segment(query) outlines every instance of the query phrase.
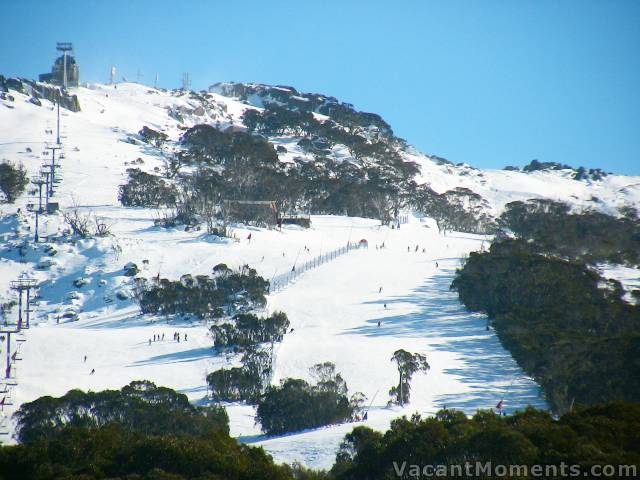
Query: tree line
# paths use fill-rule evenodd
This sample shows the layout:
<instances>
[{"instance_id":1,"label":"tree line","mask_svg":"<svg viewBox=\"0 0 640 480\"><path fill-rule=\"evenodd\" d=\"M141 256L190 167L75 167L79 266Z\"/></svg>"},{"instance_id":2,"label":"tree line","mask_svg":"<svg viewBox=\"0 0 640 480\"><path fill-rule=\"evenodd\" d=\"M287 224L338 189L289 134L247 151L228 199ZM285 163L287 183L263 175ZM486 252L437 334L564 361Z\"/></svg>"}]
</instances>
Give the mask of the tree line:
<instances>
[{"instance_id":1,"label":"tree line","mask_svg":"<svg viewBox=\"0 0 640 480\"><path fill-rule=\"evenodd\" d=\"M479 195L468 189L458 188L438 194L427 186L418 186L414 179L419 170L417 164L403 160L398 141L386 137L370 138L361 133L349 132L332 120L318 121L311 112L289 110L283 107L273 106L260 111L248 109L243 118L250 132L217 129L208 125L197 125L186 131L180 141L182 150L166 156L164 177L134 169L129 170L128 182L120 187L120 201L126 206L168 207L172 210L159 224L170 226L206 223L208 231L224 234L230 213L225 201L273 201L279 211L304 211L315 214L335 214L376 218L389 225L397 216L400 209L409 206L437 219L440 230L457 230L478 233L493 232L495 221L488 212L488 203ZM278 154L286 151L285 147L274 148L267 137L280 134L303 135L298 145L314 159L294 158L290 163L279 162ZM353 161L339 161L332 156L329 149L336 145L344 145L353 157ZM141 133L153 145L165 141L145 128Z\"/></svg>"},{"instance_id":2,"label":"tree line","mask_svg":"<svg viewBox=\"0 0 640 480\"><path fill-rule=\"evenodd\" d=\"M519 238L533 241L545 252L567 258L578 259L589 263L606 262L632 265L640 265L640 223L637 210L631 207L621 209L619 217L591 210L579 212L572 212L569 205L561 202L543 199L532 199L508 203L499 219L499 225L503 231L510 232Z\"/></svg>"},{"instance_id":3,"label":"tree line","mask_svg":"<svg viewBox=\"0 0 640 480\"><path fill-rule=\"evenodd\" d=\"M624 470L631 478L636 475L640 464L640 404L610 403L576 410L556 419L547 412L530 407L507 417L480 410L471 418L456 410L441 410L433 417L423 418L418 414L393 420L388 431L381 433L364 426L357 427L344 438L329 477L338 480L430 478L423 474L430 465L429 475L439 478L558 478L589 473L593 465L630 466L630 470ZM506 466L506 475L496 469L492 474L475 473L476 462L482 465ZM542 470L542 476L531 467L538 465ZM465 469L466 464L473 466L470 476ZM511 470L516 465L527 469ZM575 466L570 473L569 466Z\"/></svg>"},{"instance_id":4,"label":"tree line","mask_svg":"<svg viewBox=\"0 0 640 480\"><path fill-rule=\"evenodd\" d=\"M625 292L620 283L614 280L605 280L595 271L580 261L563 259L549 255L545 249L528 240L506 240L493 242L488 252L472 252L462 269L458 270L450 288L457 290L461 301L472 311L486 312L501 341L526 372L534 377L543 388L553 409L560 412L568 411L572 405L591 404L613 400L635 401L640 395L640 307L629 303L622 298Z\"/></svg>"},{"instance_id":5,"label":"tree line","mask_svg":"<svg viewBox=\"0 0 640 480\"><path fill-rule=\"evenodd\" d=\"M256 270L245 265L237 272L230 269L223 264L214 267L214 276L200 275L193 276L188 274L175 281L163 278L150 279L136 278L135 298L139 305L142 313L149 314L174 315L179 314L193 315L200 318L211 317L220 317L241 312L246 312L265 306L269 285L269 281L258 275Z\"/></svg>"},{"instance_id":6,"label":"tree line","mask_svg":"<svg viewBox=\"0 0 640 480\"><path fill-rule=\"evenodd\" d=\"M595 465L609 465L632 478L640 465L640 406L636 403L610 403L577 408L557 418L545 411L530 408L506 417L482 409L470 418L460 411L446 409L424 418L418 414L393 420L386 433L359 426L346 435L339 448L334 465L329 471L311 471L297 465L276 465L263 449L239 444L229 436L226 413L219 407L197 407L190 405L185 396L147 381L137 381L119 391L89 392L72 391L60 398L45 397L21 406L17 413L20 429L19 445L0 446L0 476L8 480L63 478L103 479L120 478L151 480L167 479L306 480L348 480L402 478L415 478L424 466L433 466L438 478L461 478L466 462L520 467L510 478L541 478L532 474L534 465L542 466L545 478L556 478L571 465L586 473ZM287 407L303 399L308 410L301 418L295 409L290 423L302 422L296 428L302 428L316 419L317 412L309 408L323 395L331 398L330 392L345 392L347 388L328 363L314 367L316 396L311 398L303 382L291 380L263 409L264 421L276 431L287 431L282 421ZM334 416L346 407L339 400L333 411ZM303 391L304 395L290 396L293 389ZM505 478L501 477L480 474L481 478ZM617 466L630 466L624 472Z\"/></svg>"}]
</instances>

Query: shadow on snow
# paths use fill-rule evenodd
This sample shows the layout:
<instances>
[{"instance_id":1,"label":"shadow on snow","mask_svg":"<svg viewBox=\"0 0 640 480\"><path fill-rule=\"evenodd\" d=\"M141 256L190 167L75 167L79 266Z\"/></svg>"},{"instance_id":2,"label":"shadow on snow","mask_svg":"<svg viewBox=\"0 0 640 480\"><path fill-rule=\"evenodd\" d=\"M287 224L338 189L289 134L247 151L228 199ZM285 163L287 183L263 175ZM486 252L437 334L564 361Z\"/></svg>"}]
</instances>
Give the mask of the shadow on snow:
<instances>
[{"instance_id":1,"label":"shadow on snow","mask_svg":"<svg viewBox=\"0 0 640 480\"><path fill-rule=\"evenodd\" d=\"M435 406L439 408L456 408L472 414L478 409L494 408L500 399L504 399L505 412L522 409L528 405L546 408L539 386L527 377L501 343L493 330L487 330L487 317L483 314L468 312L458 300L457 293L449 289L455 270L449 260L446 265L441 265L439 270L421 286L407 295L367 302L371 304L386 304L389 309L384 312L393 312L394 305L413 306L411 313L374 318L368 321L366 325L348 330L343 334L379 337L389 336L413 338L424 338L425 343L435 350L453 352L460 361L456 366L443 367L443 373L457 377L470 390L462 394L444 394L435 398Z\"/></svg>"}]
</instances>

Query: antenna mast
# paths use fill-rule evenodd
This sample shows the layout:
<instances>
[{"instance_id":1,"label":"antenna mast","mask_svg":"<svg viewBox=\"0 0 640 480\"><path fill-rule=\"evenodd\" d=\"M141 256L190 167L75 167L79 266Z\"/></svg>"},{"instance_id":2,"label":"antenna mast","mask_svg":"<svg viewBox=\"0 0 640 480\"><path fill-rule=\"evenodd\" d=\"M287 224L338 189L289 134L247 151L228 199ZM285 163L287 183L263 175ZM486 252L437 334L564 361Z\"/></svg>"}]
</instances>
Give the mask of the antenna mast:
<instances>
[{"instance_id":1,"label":"antenna mast","mask_svg":"<svg viewBox=\"0 0 640 480\"><path fill-rule=\"evenodd\" d=\"M188 72L184 72L182 78L182 89L186 91L188 91L190 88L190 77Z\"/></svg>"}]
</instances>

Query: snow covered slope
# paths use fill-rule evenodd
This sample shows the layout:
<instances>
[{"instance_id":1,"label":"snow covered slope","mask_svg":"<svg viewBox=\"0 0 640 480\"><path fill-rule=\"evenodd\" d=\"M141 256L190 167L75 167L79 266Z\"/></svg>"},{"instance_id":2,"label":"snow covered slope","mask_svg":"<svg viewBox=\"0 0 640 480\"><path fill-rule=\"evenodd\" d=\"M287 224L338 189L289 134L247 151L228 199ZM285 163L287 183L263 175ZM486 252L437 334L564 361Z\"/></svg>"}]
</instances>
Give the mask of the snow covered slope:
<instances>
[{"instance_id":1,"label":"snow covered slope","mask_svg":"<svg viewBox=\"0 0 640 480\"><path fill-rule=\"evenodd\" d=\"M354 251L304 274L293 285L269 297L268 311L285 310L294 329L275 350L274 382L286 377L308 378L308 368L318 362L333 361L352 391L363 391L372 405L367 425L384 430L397 415L432 412L446 405L472 413L478 408L491 408L504 397L507 410L545 404L535 383L525 376L486 325L484 316L467 313L448 288L461 258L482 247L488 238L465 234L439 235L433 221L409 215L409 222L394 230L367 219L315 215L309 230L291 226L280 231L238 225L233 228L238 241L208 236L202 231L154 227L155 209L122 207L118 202L118 186L125 182L126 169L133 165L150 172L163 169L163 152L140 141L137 132L145 125L163 132L175 142L186 127L205 122L220 128L243 128L240 118L246 108L259 108L241 100L214 93L199 94L159 91L134 83L76 89L82 111L61 111L62 154L61 181L53 200L89 213L109 225L113 236L77 241L46 241L33 245L34 216L24 208L35 200L31 194L21 197L15 205L0 205L0 303L13 298L8 283L24 272L36 277L41 283L31 329L25 332L17 368L18 385L10 392L11 406L5 406L2 413L8 417L20 404L44 395L60 395L72 388L91 389L118 388L135 379L147 379L182 391L194 402L206 401L206 373L236 360L215 354L206 324L140 315L131 297L132 279L124 275L125 263L136 262L143 276L177 279L184 274L207 274L221 261L233 268L248 264L269 279L308 259L362 238L369 241L369 249ZM532 172L485 171L454 166L407 149L405 158L420 164L422 180L441 192L461 185L482 194L497 213L509 201L541 196L566 200L580 207L592 204L612 212L622 204L640 204L640 178L610 175L600 182L574 181L564 172ZM33 176L50 153L44 149L55 141L56 112L52 103L30 104L28 96L11 90L0 102L0 158L23 163ZM228 405L232 433L248 443L263 445L280 461L299 461L314 467L330 467L341 438L353 425L339 425L277 438L263 438L254 422L252 406ZM432 368L428 375L417 375L412 385L412 403L405 408L387 407L387 392L397 379L390 357L397 348L425 353ZM60 213L41 217L41 233L53 237L66 228ZM271 139L289 149L280 159L306 155L297 149L295 137ZM334 147L336 158L349 159L343 148ZM188 338L179 343L171 340L175 331ZM154 335L165 340L148 343ZM15 310L7 318L15 321Z\"/></svg>"}]
</instances>

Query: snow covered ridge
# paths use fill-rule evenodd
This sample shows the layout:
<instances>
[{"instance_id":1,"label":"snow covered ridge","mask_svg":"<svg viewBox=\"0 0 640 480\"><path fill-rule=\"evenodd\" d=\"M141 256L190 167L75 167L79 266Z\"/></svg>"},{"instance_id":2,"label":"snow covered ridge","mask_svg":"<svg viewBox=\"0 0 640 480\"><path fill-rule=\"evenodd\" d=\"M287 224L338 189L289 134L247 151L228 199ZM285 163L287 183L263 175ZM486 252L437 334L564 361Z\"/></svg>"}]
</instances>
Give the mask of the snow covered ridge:
<instances>
[{"instance_id":1,"label":"snow covered ridge","mask_svg":"<svg viewBox=\"0 0 640 480\"><path fill-rule=\"evenodd\" d=\"M420 153L400 139L394 137L390 126L378 115L359 112L350 104L339 102L336 98L318 94L299 93L294 87L244 83L223 82L210 86L209 91L243 102L250 106L259 109L277 106L297 111L321 113L345 128L353 128L355 124L362 129L374 129L395 140L395 145L406 161L415 162L422 168L417 182L429 184L435 192L442 193L459 187L467 188L480 195L491 205L491 213L498 216L505 204L511 201L533 198L547 198L566 202L578 209L596 209L612 215L618 215L618 208L630 205L637 205L640 200L640 178L607 174L598 169L589 170L533 161L521 171L513 167L503 170L480 170L465 164L454 165L445 159Z\"/></svg>"},{"instance_id":2,"label":"snow covered ridge","mask_svg":"<svg viewBox=\"0 0 640 480\"><path fill-rule=\"evenodd\" d=\"M350 124L366 128L375 128L387 136L392 137L393 132L390 126L377 114L356 111L351 104L340 102L334 97L318 94L299 93L294 87L272 86L260 84L250 84L227 82L220 82L209 87L209 92L216 93L245 102L256 107L263 108L270 106L280 106L288 109L321 114L333 118L337 123L341 123L340 119L348 119Z\"/></svg>"},{"instance_id":3,"label":"snow covered ridge","mask_svg":"<svg viewBox=\"0 0 640 480\"><path fill-rule=\"evenodd\" d=\"M372 141L383 133L391 136L390 145L405 161L419 165L419 172L415 179L418 184L426 184L439 194L459 188L468 188L486 201L486 214L498 217L508 202L533 198L547 198L568 203L577 210L594 209L613 215L619 215L619 209L640 204L640 177L623 176L610 174L593 181L593 175L578 176L583 180L575 180L576 171L543 169L527 172L508 170L480 170L465 164L454 165L439 157L422 154L394 136L389 126L377 115L358 112L350 105L331 97L315 94L302 94L290 87L273 87L257 84L219 83L210 87L210 92L163 91L136 84L121 84L114 86L95 84L73 90L83 111L77 118L93 125L111 129L114 134L109 142L121 142L124 137L134 144L138 139L137 134L145 125L166 134L172 142L177 142L184 130L198 124L208 124L220 129L246 130L242 115L249 109L260 111L266 106L278 105L293 110L313 111L319 120L331 119L337 126L363 135ZM36 114L38 108L45 110L54 106L44 98L41 107L34 103L21 106L36 97L31 89L13 90L6 81L0 84L1 97L3 125L20 125L22 117L34 115L48 119L50 128L55 126L51 113ZM299 143L306 138L302 134L288 133L284 135L270 135L268 139L279 151L279 159L284 162L292 162L294 158L313 161L324 145L312 138L313 147ZM320 153L338 162L348 161L355 164L359 163L343 144L337 143ZM1 133L4 143L18 140L9 129ZM12 110L21 103L20 112L14 110L11 116L7 110ZM151 168L160 167L157 162L152 162ZM145 160L145 155L136 155L132 160L139 157Z\"/></svg>"},{"instance_id":4,"label":"snow covered ridge","mask_svg":"<svg viewBox=\"0 0 640 480\"><path fill-rule=\"evenodd\" d=\"M24 94L30 96L29 101L35 105L41 106L41 99L45 99L54 102L60 102L61 107L76 112L80 110L80 106L76 95L70 94L48 84L33 81L25 79L11 78L6 78L0 74L0 99L12 101L10 98L9 90L13 90Z\"/></svg>"}]
</instances>

